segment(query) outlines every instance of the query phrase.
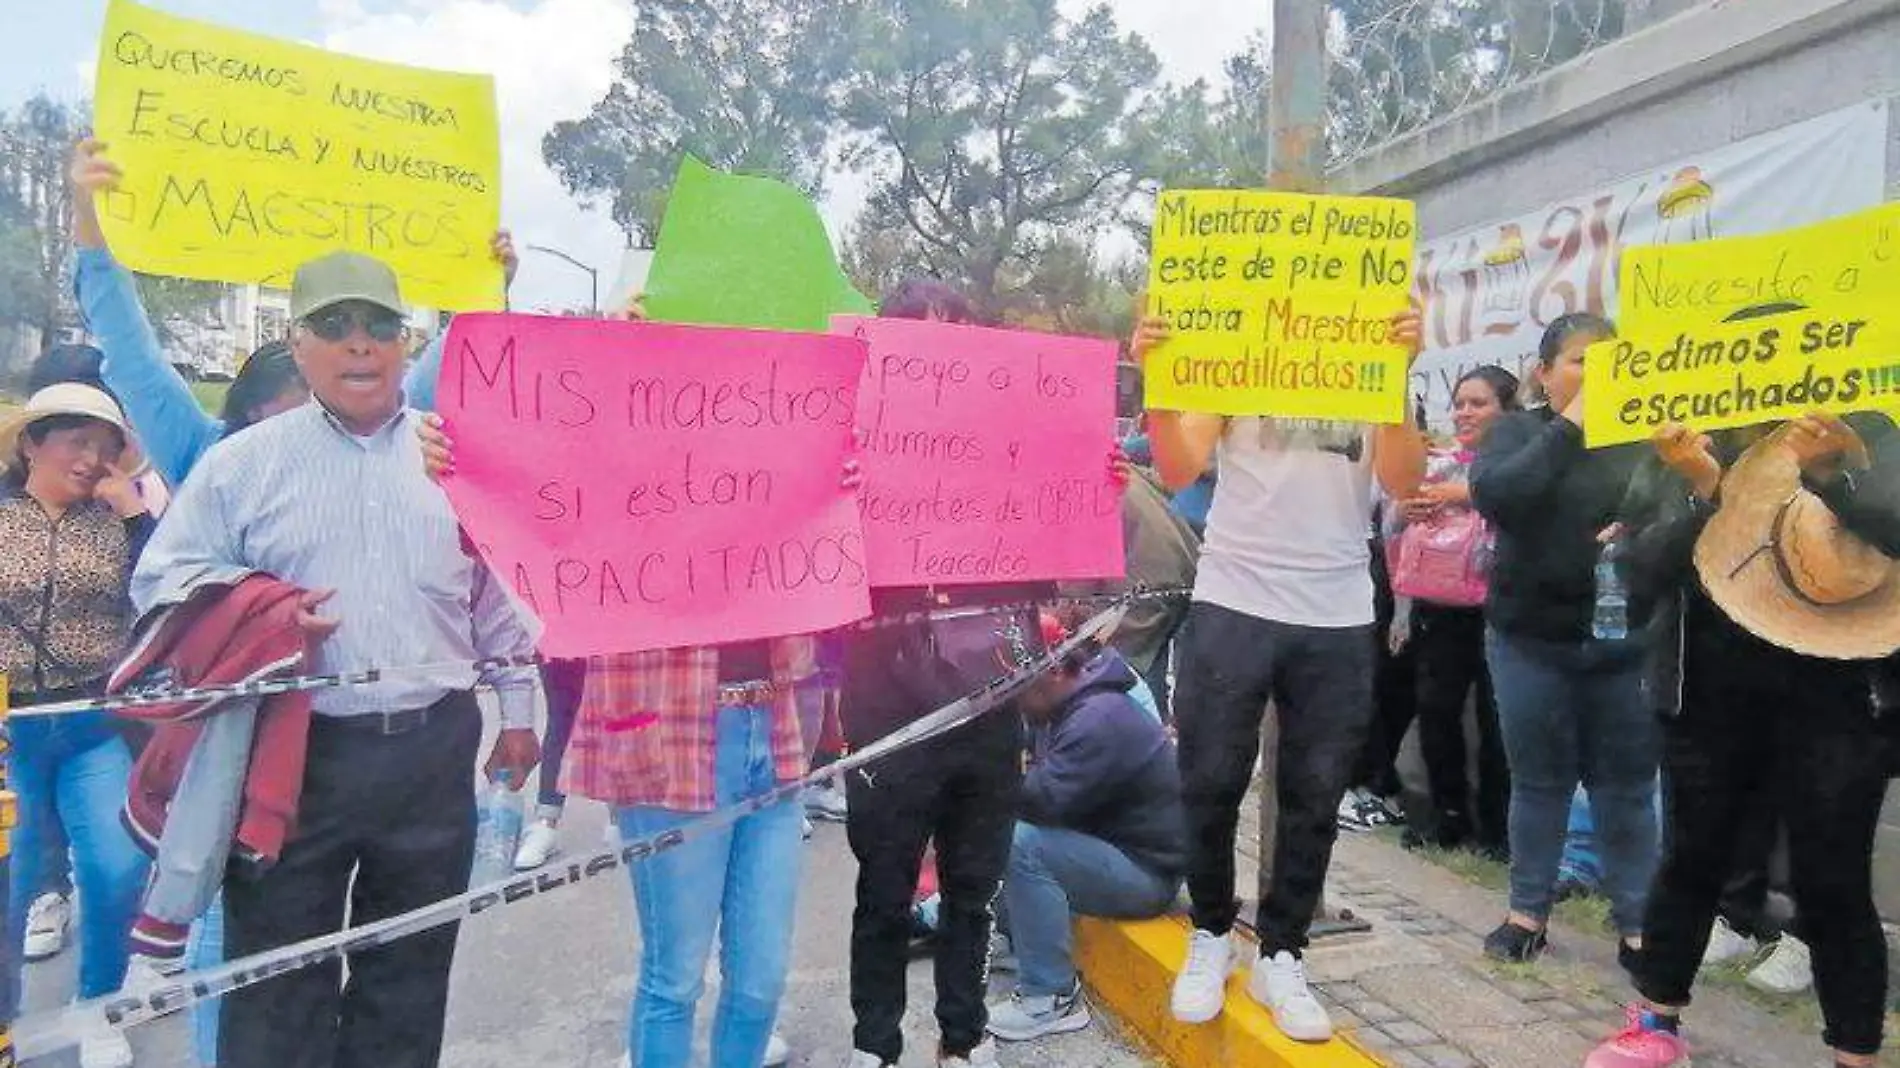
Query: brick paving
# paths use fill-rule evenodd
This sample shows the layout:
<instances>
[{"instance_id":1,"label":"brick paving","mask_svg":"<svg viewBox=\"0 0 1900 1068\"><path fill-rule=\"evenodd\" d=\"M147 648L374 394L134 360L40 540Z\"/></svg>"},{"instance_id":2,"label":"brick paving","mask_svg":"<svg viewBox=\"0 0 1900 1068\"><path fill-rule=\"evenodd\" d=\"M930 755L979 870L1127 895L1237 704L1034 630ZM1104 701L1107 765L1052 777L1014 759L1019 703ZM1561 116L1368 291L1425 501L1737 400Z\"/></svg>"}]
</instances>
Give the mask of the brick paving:
<instances>
[{"instance_id":1,"label":"brick paving","mask_svg":"<svg viewBox=\"0 0 1900 1068\"><path fill-rule=\"evenodd\" d=\"M1481 957L1481 939L1503 916L1502 893L1479 887L1371 833L1342 833L1327 891L1329 908L1346 909L1372 924L1372 931L1322 940L1308 952L1309 973L1341 1030L1395 1068L1578 1068L1592 1047L1623 1024L1622 1001L1632 995L1616 964L1614 937L1606 931L1585 931L1553 924L1551 951L1536 966L1500 966ZM1704 986L1686 1021L1698 1068L1824 1068L1831 1063L1817 1036L1723 988ZM1254 887L1258 870L1258 808L1252 803L1243 807L1239 886Z\"/></svg>"}]
</instances>

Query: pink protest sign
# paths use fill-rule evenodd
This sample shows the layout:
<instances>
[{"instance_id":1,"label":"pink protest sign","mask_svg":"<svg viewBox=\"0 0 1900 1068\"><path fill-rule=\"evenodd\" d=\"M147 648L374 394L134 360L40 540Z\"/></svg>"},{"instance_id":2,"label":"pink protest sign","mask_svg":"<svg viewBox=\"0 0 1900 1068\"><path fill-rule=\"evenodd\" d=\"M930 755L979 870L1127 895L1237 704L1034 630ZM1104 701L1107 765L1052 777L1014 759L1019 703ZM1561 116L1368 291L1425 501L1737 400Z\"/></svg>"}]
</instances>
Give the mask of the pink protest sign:
<instances>
[{"instance_id":1,"label":"pink protest sign","mask_svg":"<svg viewBox=\"0 0 1900 1068\"><path fill-rule=\"evenodd\" d=\"M869 614L866 550L853 494L841 485L844 462L854 453L853 424L865 347L847 337L497 314L465 314L455 318L446 341L436 399L454 442L456 472L444 482L457 513L493 569L545 623L544 654L571 657L738 641L828 629Z\"/></svg>"},{"instance_id":2,"label":"pink protest sign","mask_svg":"<svg viewBox=\"0 0 1900 1068\"><path fill-rule=\"evenodd\" d=\"M860 502L873 586L922 586L1118 577L1124 572L1119 489L1107 475L1114 421L1116 346L1098 340L922 321L837 316L833 333L864 338L870 348L858 397L858 428L866 479Z\"/></svg>"}]
</instances>

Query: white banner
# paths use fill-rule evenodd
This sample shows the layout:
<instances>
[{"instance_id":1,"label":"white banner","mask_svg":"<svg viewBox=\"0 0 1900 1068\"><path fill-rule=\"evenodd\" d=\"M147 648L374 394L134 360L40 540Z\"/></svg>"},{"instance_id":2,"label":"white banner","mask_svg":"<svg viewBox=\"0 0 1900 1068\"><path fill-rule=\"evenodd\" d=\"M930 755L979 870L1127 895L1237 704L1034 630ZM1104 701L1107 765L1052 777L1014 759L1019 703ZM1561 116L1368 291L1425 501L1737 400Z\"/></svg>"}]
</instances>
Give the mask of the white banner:
<instances>
[{"instance_id":1,"label":"white banner","mask_svg":"<svg viewBox=\"0 0 1900 1068\"><path fill-rule=\"evenodd\" d=\"M1620 247L1758 234L1807 224L1874 206L1884 198L1888 123L1885 100L1855 106L1730 145L1498 223L1423 243L1418 250L1415 290L1424 305L1426 348L1412 371L1411 393L1436 430L1448 427L1451 388L1463 373L1482 364L1502 365L1526 381L1546 325L1563 314L1581 310L1614 316Z\"/></svg>"}]
</instances>

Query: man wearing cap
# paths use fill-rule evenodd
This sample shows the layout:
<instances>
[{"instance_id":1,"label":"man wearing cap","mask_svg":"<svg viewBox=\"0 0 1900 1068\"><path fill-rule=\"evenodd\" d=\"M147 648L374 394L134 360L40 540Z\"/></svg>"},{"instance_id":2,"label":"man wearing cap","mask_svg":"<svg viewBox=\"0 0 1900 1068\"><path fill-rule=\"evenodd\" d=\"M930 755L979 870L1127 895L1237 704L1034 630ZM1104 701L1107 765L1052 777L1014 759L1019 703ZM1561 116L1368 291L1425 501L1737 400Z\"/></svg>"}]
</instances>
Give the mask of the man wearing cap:
<instances>
[{"instance_id":1,"label":"man wearing cap","mask_svg":"<svg viewBox=\"0 0 1900 1068\"><path fill-rule=\"evenodd\" d=\"M1872 893L1872 850L1887 785L1890 723L1876 717L1881 663L1900 648L1900 434L1886 415L1814 413L1766 434L1753 429L1704 437L1679 426L1664 427L1655 440L1660 462L1639 475L1626 510L1633 593L1678 602L1678 611L1657 610L1648 693L1664 720L1664 768L1671 785L1665 853L1648 900L1633 978L1643 1001L1631 1009L1630 1025L1591 1054L1585 1068L1687 1068L1691 1055L1679 1029L1753 797L1768 792L1789 830L1792 881L1835 1064L1847 1068L1872 1066L1882 1044L1887 982L1886 945Z\"/></svg>"},{"instance_id":2,"label":"man wearing cap","mask_svg":"<svg viewBox=\"0 0 1900 1068\"><path fill-rule=\"evenodd\" d=\"M302 619L323 673L431 664L431 670L317 694L297 830L277 865L259 878L227 882L227 953L234 959L395 915L463 891L467 885L476 833L472 776L483 725L470 688L479 682L496 687L503 725L486 769L521 783L539 758L532 725L533 669L475 671L474 660L531 654L535 639L487 568L468 551L445 494L425 476L415 429L401 391L406 331L398 284L389 267L367 256L339 251L300 266L292 288L293 355L312 392L311 402L220 443L202 459L160 526L134 576L133 595L140 613L185 597L194 586L261 571L309 590ZM456 930L452 925L351 956L347 986L339 962L309 967L232 994L225 999L218 1063L225 1068L425 1068L438 1064Z\"/></svg>"}]
</instances>

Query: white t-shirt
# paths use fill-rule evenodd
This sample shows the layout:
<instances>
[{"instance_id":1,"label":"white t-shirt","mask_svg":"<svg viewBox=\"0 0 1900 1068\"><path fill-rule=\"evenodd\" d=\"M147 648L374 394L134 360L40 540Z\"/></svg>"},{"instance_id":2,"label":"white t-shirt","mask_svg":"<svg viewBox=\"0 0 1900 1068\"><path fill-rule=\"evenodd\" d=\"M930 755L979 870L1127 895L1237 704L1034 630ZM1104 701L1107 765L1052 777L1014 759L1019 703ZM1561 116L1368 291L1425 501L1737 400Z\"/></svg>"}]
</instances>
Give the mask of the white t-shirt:
<instances>
[{"instance_id":1,"label":"white t-shirt","mask_svg":"<svg viewBox=\"0 0 1900 1068\"><path fill-rule=\"evenodd\" d=\"M1217 449L1220 477L1209 516L1194 598L1262 619L1301 626L1339 628L1372 625L1375 615L1368 543L1372 512L1371 434L1364 425L1251 417L1231 419Z\"/></svg>"}]
</instances>

